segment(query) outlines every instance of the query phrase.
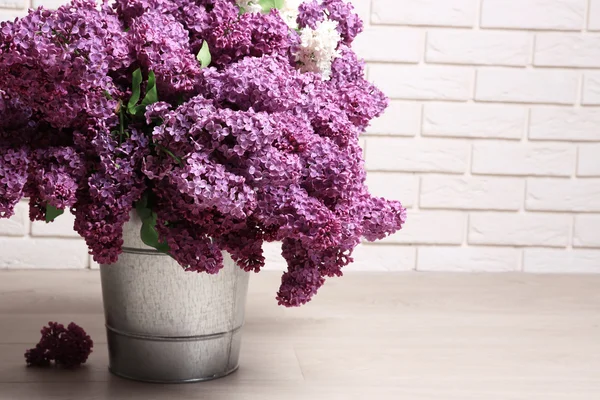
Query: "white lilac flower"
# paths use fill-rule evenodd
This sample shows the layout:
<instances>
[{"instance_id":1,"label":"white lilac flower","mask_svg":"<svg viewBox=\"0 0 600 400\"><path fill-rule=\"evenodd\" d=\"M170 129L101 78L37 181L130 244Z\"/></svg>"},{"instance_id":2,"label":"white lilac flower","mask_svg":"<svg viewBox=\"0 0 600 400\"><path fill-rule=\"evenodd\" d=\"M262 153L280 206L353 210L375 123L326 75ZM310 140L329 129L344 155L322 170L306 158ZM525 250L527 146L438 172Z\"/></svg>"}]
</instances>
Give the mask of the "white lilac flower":
<instances>
[{"instance_id":1,"label":"white lilac flower","mask_svg":"<svg viewBox=\"0 0 600 400\"><path fill-rule=\"evenodd\" d=\"M297 19L299 12L299 7L305 0L286 0L283 6L280 10L281 17L287 24L291 29L298 29Z\"/></svg>"},{"instance_id":2,"label":"white lilac flower","mask_svg":"<svg viewBox=\"0 0 600 400\"><path fill-rule=\"evenodd\" d=\"M331 74L331 66L334 60L341 55L337 48L342 36L337 30L338 22L326 19L318 24L314 30L309 27L304 28L300 32L301 41L300 47L295 56L301 72L314 72L321 73L323 79L328 80Z\"/></svg>"}]
</instances>

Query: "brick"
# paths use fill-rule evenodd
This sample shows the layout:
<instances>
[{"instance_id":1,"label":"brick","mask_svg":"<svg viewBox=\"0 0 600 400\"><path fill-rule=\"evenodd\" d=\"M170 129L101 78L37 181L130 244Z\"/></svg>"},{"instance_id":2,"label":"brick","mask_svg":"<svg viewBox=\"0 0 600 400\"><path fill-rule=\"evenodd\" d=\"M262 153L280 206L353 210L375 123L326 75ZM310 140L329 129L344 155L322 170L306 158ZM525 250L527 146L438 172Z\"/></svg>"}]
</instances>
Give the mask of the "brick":
<instances>
[{"instance_id":1,"label":"brick","mask_svg":"<svg viewBox=\"0 0 600 400\"><path fill-rule=\"evenodd\" d=\"M600 105L600 72L588 72L584 74L583 94L582 103L585 105Z\"/></svg>"},{"instance_id":2,"label":"brick","mask_svg":"<svg viewBox=\"0 0 600 400\"><path fill-rule=\"evenodd\" d=\"M450 245L461 245L464 239L466 230L467 213L458 212L438 211L410 211L409 209L406 223L402 229L396 233L383 240L384 243L409 244L427 244Z\"/></svg>"},{"instance_id":3,"label":"brick","mask_svg":"<svg viewBox=\"0 0 600 400\"><path fill-rule=\"evenodd\" d=\"M466 101L471 97L471 89L474 73L473 69L457 67L403 66L384 64L374 64L369 67L369 76L372 81L391 98L401 99L434 100L447 100Z\"/></svg>"},{"instance_id":4,"label":"brick","mask_svg":"<svg viewBox=\"0 0 600 400\"><path fill-rule=\"evenodd\" d=\"M481 27L488 28L532 29L575 30L581 30L584 26L587 0L482 0Z\"/></svg>"},{"instance_id":5,"label":"brick","mask_svg":"<svg viewBox=\"0 0 600 400\"><path fill-rule=\"evenodd\" d=\"M578 247L587 247L600 248L600 215L575 215L575 221L573 242L573 246Z\"/></svg>"},{"instance_id":6,"label":"brick","mask_svg":"<svg viewBox=\"0 0 600 400\"><path fill-rule=\"evenodd\" d=\"M29 0L0 0L0 10L1 8L14 9L23 9L27 8L29 4ZM2 14L4 13L4 10L1 10Z\"/></svg>"},{"instance_id":7,"label":"brick","mask_svg":"<svg viewBox=\"0 0 600 400\"><path fill-rule=\"evenodd\" d=\"M444 63L474 65L524 66L529 63L531 50L531 35L523 32L493 32L458 30L454 31L444 30L428 32L427 38L426 61L432 63Z\"/></svg>"},{"instance_id":8,"label":"brick","mask_svg":"<svg viewBox=\"0 0 600 400\"><path fill-rule=\"evenodd\" d=\"M541 108L532 108L531 115L529 133L530 140L553 140L576 141L596 141L600 140L600 109L586 108L568 108L545 107Z\"/></svg>"},{"instance_id":9,"label":"brick","mask_svg":"<svg viewBox=\"0 0 600 400\"><path fill-rule=\"evenodd\" d=\"M390 246L364 243L359 245L353 253L354 262L344 268L344 271L411 271L415 269L416 265L416 248L405 246Z\"/></svg>"},{"instance_id":10,"label":"brick","mask_svg":"<svg viewBox=\"0 0 600 400\"><path fill-rule=\"evenodd\" d=\"M526 108L518 106L501 106L485 104L469 104L429 103L424 105L423 136L469 137L474 138L487 138L520 139L523 135L527 124L528 112Z\"/></svg>"},{"instance_id":11,"label":"brick","mask_svg":"<svg viewBox=\"0 0 600 400\"><path fill-rule=\"evenodd\" d=\"M396 171L464 173L467 168L470 149L470 145L465 142L449 140L427 139L422 140L391 138L368 138L366 149L366 168L371 171Z\"/></svg>"},{"instance_id":12,"label":"brick","mask_svg":"<svg viewBox=\"0 0 600 400\"><path fill-rule=\"evenodd\" d=\"M594 31L600 31L600 0L590 0L589 20L588 29Z\"/></svg>"},{"instance_id":13,"label":"brick","mask_svg":"<svg viewBox=\"0 0 600 400\"><path fill-rule=\"evenodd\" d=\"M376 28L369 28L359 35L353 43L352 47L358 55L368 61L398 62L409 63L417 63L420 61L423 47L425 33L420 31L393 27L378 27Z\"/></svg>"},{"instance_id":14,"label":"brick","mask_svg":"<svg viewBox=\"0 0 600 400\"><path fill-rule=\"evenodd\" d=\"M3 250L0 253L0 268L50 269L74 269L87 268L89 264L88 249L83 240L75 239L15 238L0 238L0 248Z\"/></svg>"},{"instance_id":15,"label":"brick","mask_svg":"<svg viewBox=\"0 0 600 400\"><path fill-rule=\"evenodd\" d=\"M365 25L369 24L371 16L371 0L351 0L352 5L354 6L354 10L360 17L363 21Z\"/></svg>"},{"instance_id":16,"label":"brick","mask_svg":"<svg viewBox=\"0 0 600 400\"><path fill-rule=\"evenodd\" d=\"M263 251L265 258L265 266L262 270L270 270L283 271L287 269L287 264L285 260L281 255L281 248L282 244L279 242L275 242L271 243L263 243Z\"/></svg>"},{"instance_id":17,"label":"brick","mask_svg":"<svg viewBox=\"0 0 600 400\"><path fill-rule=\"evenodd\" d=\"M577 173L578 176L586 176L594 177L592 176L600 177L600 144L587 144L579 146ZM600 226L599 231L600 233Z\"/></svg>"},{"instance_id":18,"label":"brick","mask_svg":"<svg viewBox=\"0 0 600 400\"><path fill-rule=\"evenodd\" d=\"M579 75L576 71L542 70L498 69L484 69L477 72L476 93L475 100L484 101L530 103L565 104L575 104L579 83Z\"/></svg>"},{"instance_id":19,"label":"brick","mask_svg":"<svg viewBox=\"0 0 600 400\"><path fill-rule=\"evenodd\" d=\"M384 197L388 199L401 201L404 207L411 207L415 204L415 200L418 193L419 181L418 176L407 174L394 173L387 172L383 173L379 172L368 172L366 183L372 196Z\"/></svg>"},{"instance_id":20,"label":"brick","mask_svg":"<svg viewBox=\"0 0 600 400\"><path fill-rule=\"evenodd\" d=\"M569 176L575 171L576 157L576 148L569 144L549 144L513 143L491 143L475 143L473 147L472 170L474 174L508 175L527 176Z\"/></svg>"},{"instance_id":21,"label":"brick","mask_svg":"<svg viewBox=\"0 0 600 400\"><path fill-rule=\"evenodd\" d=\"M0 236L24 236L28 234L30 225L29 217L28 212L28 204L21 202L16 205L14 210L14 214L11 218L7 219L0 219Z\"/></svg>"},{"instance_id":22,"label":"brick","mask_svg":"<svg viewBox=\"0 0 600 400\"><path fill-rule=\"evenodd\" d=\"M42 221L36 221L32 223L32 236L45 237L80 237L73 229L75 217L68 211L62 215L55 219L55 221L51 223L46 223Z\"/></svg>"},{"instance_id":23,"label":"brick","mask_svg":"<svg viewBox=\"0 0 600 400\"><path fill-rule=\"evenodd\" d=\"M89 255L89 264L91 269L99 269L100 267L100 265L95 261L94 260L92 255Z\"/></svg>"},{"instance_id":24,"label":"brick","mask_svg":"<svg viewBox=\"0 0 600 400\"><path fill-rule=\"evenodd\" d=\"M421 105L413 102L409 103L392 100L383 115L371 121L371 125L366 130L367 134L402 136L414 136L421 131Z\"/></svg>"},{"instance_id":25,"label":"brick","mask_svg":"<svg viewBox=\"0 0 600 400\"><path fill-rule=\"evenodd\" d=\"M431 209L496 210L518 210L523 202L525 181L521 179L513 178L483 177L458 177L424 176L421 183L420 204L421 208Z\"/></svg>"},{"instance_id":26,"label":"brick","mask_svg":"<svg viewBox=\"0 0 600 400\"><path fill-rule=\"evenodd\" d=\"M26 9L5 9L1 10L0 8L0 21L13 21L17 18L19 18L23 17L28 14Z\"/></svg>"},{"instance_id":27,"label":"brick","mask_svg":"<svg viewBox=\"0 0 600 400\"><path fill-rule=\"evenodd\" d=\"M534 65L539 66L572 67L600 67L600 35L587 35L564 33L543 33L537 35L535 48Z\"/></svg>"},{"instance_id":28,"label":"brick","mask_svg":"<svg viewBox=\"0 0 600 400\"><path fill-rule=\"evenodd\" d=\"M463 247L421 247L418 249L417 262L417 271L441 271L464 272L500 272L519 271L519 266L520 250L507 248Z\"/></svg>"},{"instance_id":29,"label":"brick","mask_svg":"<svg viewBox=\"0 0 600 400\"><path fill-rule=\"evenodd\" d=\"M55 9L68 2L68 0L32 0L33 7L36 8L40 6L44 6L46 8L51 9Z\"/></svg>"},{"instance_id":30,"label":"brick","mask_svg":"<svg viewBox=\"0 0 600 400\"><path fill-rule=\"evenodd\" d=\"M547 179L530 179L527 184L526 209L536 211L554 211L577 212L600 212L600 179L570 180L545 178Z\"/></svg>"},{"instance_id":31,"label":"brick","mask_svg":"<svg viewBox=\"0 0 600 400\"><path fill-rule=\"evenodd\" d=\"M566 247L569 243L569 235L571 227L571 217L567 215L545 214L487 213L471 213L469 220L469 227L468 240L469 244L486 245L531 246Z\"/></svg>"},{"instance_id":32,"label":"brick","mask_svg":"<svg viewBox=\"0 0 600 400\"><path fill-rule=\"evenodd\" d=\"M373 0L371 21L375 24L412 25L469 27L473 26L476 19L477 7L477 0L445 0L441 1L431 0Z\"/></svg>"},{"instance_id":33,"label":"brick","mask_svg":"<svg viewBox=\"0 0 600 400\"><path fill-rule=\"evenodd\" d=\"M524 271L536 273L600 273L600 251L596 250L567 250L545 249L526 249L524 252Z\"/></svg>"}]
</instances>

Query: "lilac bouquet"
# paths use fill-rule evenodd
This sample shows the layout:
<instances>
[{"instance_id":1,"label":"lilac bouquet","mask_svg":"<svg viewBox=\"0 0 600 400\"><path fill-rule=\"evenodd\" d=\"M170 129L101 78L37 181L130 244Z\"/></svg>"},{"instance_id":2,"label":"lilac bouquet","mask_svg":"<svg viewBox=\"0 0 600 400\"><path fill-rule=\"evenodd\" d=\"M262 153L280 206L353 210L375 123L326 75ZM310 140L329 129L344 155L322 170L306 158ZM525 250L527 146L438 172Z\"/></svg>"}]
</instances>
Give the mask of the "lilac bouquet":
<instances>
[{"instance_id":1,"label":"lilac bouquet","mask_svg":"<svg viewBox=\"0 0 600 400\"><path fill-rule=\"evenodd\" d=\"M68 208L75 216L75 229L86 241L96 262L114 264L121 252L123 227L134 209L143 220L142 239L147 244L169 254L186 270L214 274L223 266L222 251L227 251L245 271L259 271L264 264L262 242L282 241L282 254L288 264L277 298L281 305L298 306L308 302L327 278L341 275L361 237L376 241L402 228L406 210L397 202L371 196L365 185L365 170L358 136L388 106L386 96L364 78L364 65L350 48L354 38L362 31L362 21L344 0L118 0L97 5L94 0L75 0L57 10L32 9L26 17L0 25L0 217L10 217L17 202L24 196L30 199L30 219L52 221Z\"/></svg>"}]
</instances>

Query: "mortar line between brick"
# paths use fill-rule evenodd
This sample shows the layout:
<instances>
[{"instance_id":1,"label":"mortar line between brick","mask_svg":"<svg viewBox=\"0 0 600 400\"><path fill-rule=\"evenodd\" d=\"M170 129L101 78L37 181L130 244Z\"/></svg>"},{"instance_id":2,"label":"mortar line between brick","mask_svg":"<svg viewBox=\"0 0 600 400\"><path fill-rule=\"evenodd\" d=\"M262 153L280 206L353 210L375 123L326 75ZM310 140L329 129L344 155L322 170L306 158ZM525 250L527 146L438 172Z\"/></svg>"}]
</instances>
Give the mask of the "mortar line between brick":
<instances>
[{"instance_id":1,"label":"mortar line between brick","mask_svg":"<svg viewBox=\"0 0 600 400\"><path fill-rule=\"evenodd\" d=\"M538 28L508 27L484 27L480 26L478 30L484 32L523 32L546 33L567 33L565 34L582 32L582 29L568 28ZM450 30L448 29L463 31L476 31L475 26L440 25L433 24L399 23L392 23L372 22L371 27L391 27L414 28L424 28L432 30ZM589 32L593 33L599 31L595 30Z\"/></svg>"},{"instance_id":2,"label":"mortar line between brick","mask_svg":"<svg viewBox=\"0 0 600 400\"><path fill-rule=\"evenodd\" d=\"M533 32L531 34L532 38L531 39L531 52L529 61L529 65L526 66L526 69L534 70L535 59L535 55L537 42L537 33Z\"/></svg>"},{"instance_id":3,"label":"mortar line between brick","mask_svg":"<svg viewBox=\"0 0 600 400\"><path fill-rule=\"evenodd\" d=\"M571 214L570 229L568 241L567 250L572 250L574 246L575 228L577 214L572 213L574 214Z\"/></svg>"},{"instance_id":4,"label":"mortar line between brick","mask_svg":"<svg viewBox=\"0 0 600 400\"><path fill-rule=\"evenodd\" d=\"M588 32L590 24L591 16L591 8L592 8L591 4L592 0L588 0L586 6L585 14L585 18L583 30L584 32Z\"/></svg>"},{"instance_id":5,"label":"mortar line between brick","mask_svg":"<svg viewBox=\"0 0 600 400\"><path fill-rule=\"evenodd\" d=\"M478 31L481 30L481 26L483 17L483 1L485 0L478 0L477 3L476 15L476 19L475 24L473 28L474 31Z\"/></svg>"},{"instance_id":6,"label":"mortar line between brick","mask_svg":"<svg viewBox=\"0 0 600 400\"><path fill-rule=\"evenodd\" d=\"M578 178L579 170L579 162L580 152L580 148L579 144L575 143L573 144L575 147L575 165L573 171L574 171L571 178L576 179Z\"/></svg>"},{"instance_id":7,"label":"mortar line between brick","mask_svg":"<svg viewBox=\"0 0 600 400\"><path fill-rule=\"evenodd\" d=\"M582 106L584 93L585 77L585 71L580 71L577 89L576 99L575 101L574 108L581 108Z\"/></svg>"}]
</instances>

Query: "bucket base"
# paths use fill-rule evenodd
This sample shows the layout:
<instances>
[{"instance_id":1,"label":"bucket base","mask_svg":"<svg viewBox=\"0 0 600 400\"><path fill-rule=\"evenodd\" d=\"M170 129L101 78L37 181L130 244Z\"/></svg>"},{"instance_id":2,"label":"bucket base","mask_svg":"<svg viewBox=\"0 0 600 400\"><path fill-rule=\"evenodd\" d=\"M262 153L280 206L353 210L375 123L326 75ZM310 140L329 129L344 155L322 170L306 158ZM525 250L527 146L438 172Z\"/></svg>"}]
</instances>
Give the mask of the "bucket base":
<instances>
[{"instance_id":1,"label":"bucket base","mask_svg":"<svg viewBox=\"0 0 600 400\"><path fill-rule=\"evenodd\" d=\"M203 337L192 337L172 338L139 336L115 331L107 326L107 333L109 352L109 371L116 376L137 381L157 383L186 383L208 381L226 376L236 371L239 364L239 354L241 343L241 328L229 332Z\"/></svg>"},{"instance_id":2,"label":"bucket base","mask_svg":"<svg viewBox=\"0 0 600 400\"><path fill-rule=\"evenodd\" d=\"M231 370L224 373L224 374L211 377L203 378L198 378L186 380L176 381L152 380L145 379L141 379L124 375L117 372L113 370L109 367L108 369L110 373L120 378L134 381L147 383L166 384L194 383L204 382L218 379L223 378L234 373L239 369L239 365Z\"/></svg>"}]
</instances>

